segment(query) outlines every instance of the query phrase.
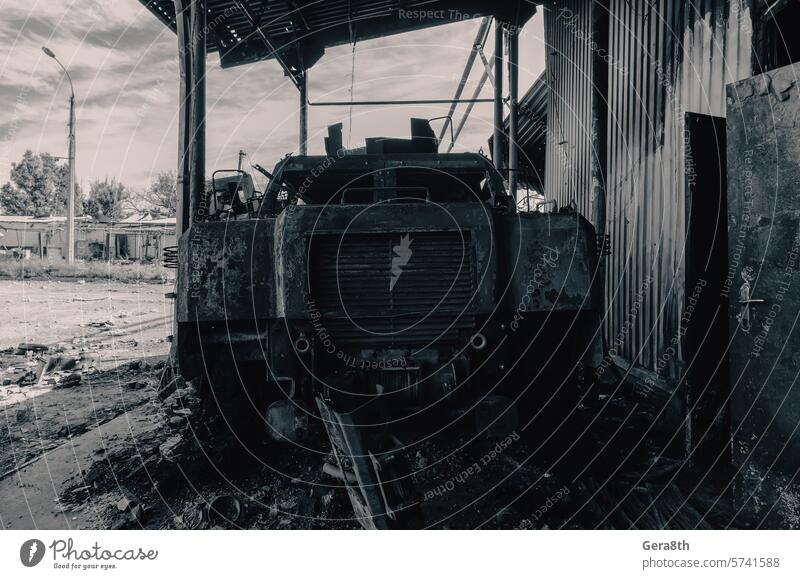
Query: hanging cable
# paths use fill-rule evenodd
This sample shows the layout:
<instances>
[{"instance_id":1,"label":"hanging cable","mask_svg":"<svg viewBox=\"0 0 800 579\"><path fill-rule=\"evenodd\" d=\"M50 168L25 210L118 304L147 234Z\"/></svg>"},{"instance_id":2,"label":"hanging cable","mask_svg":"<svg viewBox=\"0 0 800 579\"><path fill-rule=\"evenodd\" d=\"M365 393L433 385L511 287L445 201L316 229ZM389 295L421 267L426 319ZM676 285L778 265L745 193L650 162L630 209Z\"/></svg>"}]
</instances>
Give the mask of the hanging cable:
<instances>
[{"instance_id":1,"label":"hanging cable","mask_svg":"<svg viewBox=\"0 0 800 579\"><path fill-rule=\"evenodd\" d=\"M349 0L348 5L348 23L351 45L352 45L351 58L351 82L349 95L350 97L349 116L348 121L348 141L347 148L351 148L352 128L352 122L354 95L355 56L356 42L353 25L352 16L352 0Z\"/></svg>"},{"instance_id":2,"label":"hanging cable","mask_svg":"<svg viewBox=\"0 0 800 579\"><path fill-rule=\"evenodd\" d=\"M353 123L352 122L354 102L354 85L355 63L355 43L352 44L351 73L350 98L348 125L348 148L351 148L352 127Z\"/></svg>"}]
</instances>

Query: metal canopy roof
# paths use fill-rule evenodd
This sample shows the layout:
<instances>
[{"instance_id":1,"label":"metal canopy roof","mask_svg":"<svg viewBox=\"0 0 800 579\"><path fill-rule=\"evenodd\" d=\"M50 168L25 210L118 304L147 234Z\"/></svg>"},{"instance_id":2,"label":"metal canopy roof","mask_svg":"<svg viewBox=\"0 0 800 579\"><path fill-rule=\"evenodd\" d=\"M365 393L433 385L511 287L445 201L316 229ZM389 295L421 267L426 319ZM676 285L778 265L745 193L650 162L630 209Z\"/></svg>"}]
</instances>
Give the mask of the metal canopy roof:
<instances>
[{"instance_id":1,"label":"metal canopy roof","mask_svg":"<svg viewBox=\"0 0 800 579\"><path fill-rule=\"evenodd\" d=\"M221 67L225 68L277 57L269 45L275 48L288 74L298 73L312 66L321 58L325 48L485 16L493 16L503 21L522 25L534 14L535 4L528 0L207 0L207 51L220 53ZM165 24L175 32L175 9L173 0L139 0Z\"/></svg>"}]
</instances>

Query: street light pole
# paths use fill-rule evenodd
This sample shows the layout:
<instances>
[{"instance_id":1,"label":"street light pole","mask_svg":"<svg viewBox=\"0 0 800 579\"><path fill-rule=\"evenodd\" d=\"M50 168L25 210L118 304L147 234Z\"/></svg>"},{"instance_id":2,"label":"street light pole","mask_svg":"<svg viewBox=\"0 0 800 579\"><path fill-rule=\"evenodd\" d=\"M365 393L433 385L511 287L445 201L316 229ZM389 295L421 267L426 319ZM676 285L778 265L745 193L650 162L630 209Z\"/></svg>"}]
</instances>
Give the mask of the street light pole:
<instances>
[{"instance_id":1,"label":"street light pole","mask_svg":"<svg viewBox=\"0 0 800 579\"><path fill-rule=\"evenodd\" d=\"M42 47L42 51L48 56L54 59L61 68L66 76L69 82L71 93L69 101L70 105L69 113L68 146L69 180L68 189L67 218L66 260L70 264L74 263L75 251L75 151L75 114L74 110L75 98L74 89L71 78L67 70L50 49L46 47Z\"/></svg>"},{"instance_id":2,"label":"street light pole","mask_svg":"<svg viewBox=\"0 0 800 579\"><path fill-rule=\"evenodd\" d=\"M67 262L70 264L74 263L75 253L75 153L75 114L74 109L75 99L73 91L70 98L69 142L69 188L67 208Z\"/></svg>"}]
</instances>

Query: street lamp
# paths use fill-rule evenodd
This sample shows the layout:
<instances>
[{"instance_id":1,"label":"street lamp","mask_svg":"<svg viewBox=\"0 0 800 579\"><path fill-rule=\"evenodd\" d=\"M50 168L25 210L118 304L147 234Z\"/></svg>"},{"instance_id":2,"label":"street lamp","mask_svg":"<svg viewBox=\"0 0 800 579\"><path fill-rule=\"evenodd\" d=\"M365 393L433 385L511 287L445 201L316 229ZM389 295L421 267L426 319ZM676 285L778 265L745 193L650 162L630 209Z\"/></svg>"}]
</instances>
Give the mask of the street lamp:
<instances>
[{"instance_id":1,"label":"street lamp","mask_svg":"<svg viewBox=\"0 0 800 579\"><path fill-rule=\"evenodd\" d=\"M75 177L75 122L74 105L75 99L74 90L71 78L67 70L58 59L52 50L46 47L42 47L43 53L56 61L63 71L69 82L71 93L70 99L69 130L69 150L68 154L69 170L69 187L67 209L67 225L66 254L67 262L71 264L74 263L75 237L75 226L74 222L75 214L75 193L74 189Z\"/></svg>"}]
</instances>

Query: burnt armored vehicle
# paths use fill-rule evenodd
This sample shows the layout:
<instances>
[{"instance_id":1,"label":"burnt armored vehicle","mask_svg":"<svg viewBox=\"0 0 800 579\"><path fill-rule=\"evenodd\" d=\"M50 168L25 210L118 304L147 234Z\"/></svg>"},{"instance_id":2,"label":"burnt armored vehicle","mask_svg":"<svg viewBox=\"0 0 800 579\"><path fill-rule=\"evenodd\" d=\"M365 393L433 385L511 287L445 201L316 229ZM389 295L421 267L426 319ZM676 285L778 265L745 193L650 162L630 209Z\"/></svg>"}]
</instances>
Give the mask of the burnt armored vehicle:
<instances>
[{"instance_id":1,"label":"burnt armored vehicle","mask_svg":"<svg viewBox=\"0 0 800 579\"><path fill-rule=\"evenodd\" d=\"M249 173L215 173L205 221L196 221L180 240L177 303L180 372L187 378L202 378L205 395L236 431L300 443L314 421L323 423L337 457L339 477L347 484L357 516L368 526L387 527L413 515L413 496L393 449L408 443L401 433L436 433L459 421L480 434L491 432L498 424L529 419L544 409L549 418L576 403L580 364L589 344L596 250L593 229L577 212L518 212L492 162L479 154L441 154L427 120L414 119L411 139L369 139L364 149L349 152L340 146L340 127L332 127L324 156L288 156L271 172L258 167L270 180L264 192L255 192Z\"/></svg>"},{"instance_id":2,"label":"burnt armored vehicle","mask_svg":"<svg viewBox=\"0 0 800 579\"><path fill-rule=\"evenodd\" d=\"M525 171L519 166L518 31L536 12L537 1L457 0L256 2L239 0L141 0L177 36L180 78L177 277L173 358L185 379L196 379L209 409L245 444L269 437L334 455L325 468L346 486L356 514L366 528L418 526L420 513L404 451L456 431L491 437L515 430L538 441L570 439L557 429L577 405L583 368L598 323L597 244L591 225L575 211L518 212L515 198ZM387 106L386 101L313 102L308 96L308 73L329 48L468 19L482 18L461 82L452 100L418 98L388 103L431 106L449 105L450 150L458 137L452 119L457 106L465 103L464 122L490 76L494 87L494 127L492 161L480 154L439 152L445 129L436 139L428 120L413 120L410 139L373 138L357 151L343 149L340 126L331 128L323 155L306 155L308 109L313 106ZM275 59L299 93L299 155L288 155L271 170L252 165L269 181L257 191L252 175L242 170L213 172L208 186L205 162L206 60L208 52L217 52L222 68ZM486 68L472 99L461 94L479 52ZM494 21L494 70L482 53ZM508 100L502 89L507 71Z\"/></svg>"}]
</instances>

